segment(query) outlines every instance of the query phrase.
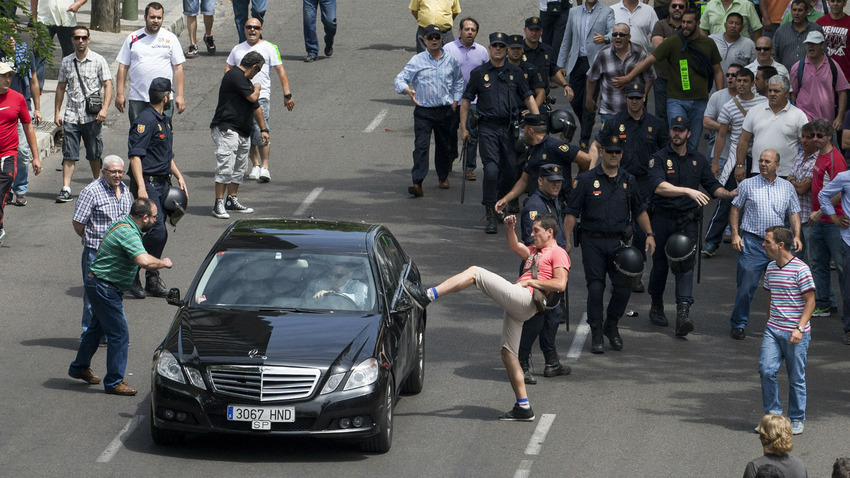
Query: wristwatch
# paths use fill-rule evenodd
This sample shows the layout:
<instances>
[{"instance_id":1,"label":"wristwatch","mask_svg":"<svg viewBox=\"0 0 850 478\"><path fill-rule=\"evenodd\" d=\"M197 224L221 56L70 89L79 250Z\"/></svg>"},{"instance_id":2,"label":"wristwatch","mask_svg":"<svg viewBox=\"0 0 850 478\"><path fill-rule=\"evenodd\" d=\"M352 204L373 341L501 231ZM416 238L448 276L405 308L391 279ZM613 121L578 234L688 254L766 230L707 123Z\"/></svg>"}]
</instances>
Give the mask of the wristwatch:
<instances>
[{"instance_id":1,"label":"wristwatch","mask_svg":"<svg viewBox=\"0 0 850 478\"><path fill-rule=\"evenodd\" d=\"M261 133L269 133L269 129L265 128L260 130Z\"/></svg>"},{"instance_id":2,"label":"wristwatch","mask_svg":"<svg viewBox=\"0 0 850 478\"><path fill-rule=\"evenodd\" d=\"M804 333L804 331L802 327L798 325L798 326L795 327L799 332Z\"/></svg>"},{"instance_id":3,"label":"wristwatch","mask_svg":"<svg viewBox=\"0 0 850 478\"><path fill-rule=\"evenodd\" d=\"M292 98L292 94L290 93L291 94L285 94L284 97L287 101L288 100Z\"/></svg>"},{"instance_id":4,"label":"wristwatch","mask_svg":"<svg viewBox=\"0 0 850 478\"><path fill-rule=\"evenodd\" d=\"M650 237L654 237L657 235L653 232L650 232L645 234L647 235L645 236Z\"/></svg>"}]
</instances>

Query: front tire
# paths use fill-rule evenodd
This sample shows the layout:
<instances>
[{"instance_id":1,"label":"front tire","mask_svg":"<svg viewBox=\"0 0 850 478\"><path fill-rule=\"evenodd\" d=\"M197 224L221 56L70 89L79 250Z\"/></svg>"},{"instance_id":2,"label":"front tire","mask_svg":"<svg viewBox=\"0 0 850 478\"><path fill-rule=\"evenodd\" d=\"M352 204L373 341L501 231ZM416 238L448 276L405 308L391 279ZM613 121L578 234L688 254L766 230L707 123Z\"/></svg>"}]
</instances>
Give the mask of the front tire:
<instances>
[{"instance_id":1,"label":"front tire","mask_svg":"<svg viewBox=\"0 0 850 478\"><path fill-rule=\"evenodd\" d=\"M395 404L394 385L394 380L392 375L387 376L387 385L384 400L384 409L382 415L377 421L379 428L379 433L376 435L367 439L361 443L361 447L364 451L372 453L385 453L389 451L392 445L393 425L393 409Z\"/></svg>"}]
</instances>

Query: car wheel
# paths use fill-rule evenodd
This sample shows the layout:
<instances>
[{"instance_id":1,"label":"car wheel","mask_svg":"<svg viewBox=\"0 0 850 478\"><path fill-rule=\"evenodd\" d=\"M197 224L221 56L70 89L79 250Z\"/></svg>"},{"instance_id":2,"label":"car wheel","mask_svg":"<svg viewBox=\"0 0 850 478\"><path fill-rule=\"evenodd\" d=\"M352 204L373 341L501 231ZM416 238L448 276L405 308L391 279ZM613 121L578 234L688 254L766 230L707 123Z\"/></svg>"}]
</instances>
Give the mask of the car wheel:
<instances>
[{"instance_id":1,"label":"car wheel","mask_svg":"<svg viewBox=\"0 0 850 478\"><path fill-rule=\"evenodd\" d=\"M425 344L424 329L422 321L420 320L417 332L416 356L415 358L414 367L406 378L401 387L401 392L405 394L417 394L421 392L424 386L425 364Z\"/></svg>"},{"instance_id":2,"label":"car wheel","mask_svg":"<svg viewBox=\"0 0 850 478\"><path fill-rule=\"evenodd\" d=\"M386 394L384 398L385 403L383 413L377 421L379 428L379 434L369 438L361 443L361 446L364 451L372 453L385 453L389 451L392 445L394 396L393 377L389 374L387 381Z\"/></svg>"},{"instance_id":3,"label":"car wheel","mask_svg":"<svg viewBox=\"0 0 850 478\"><path fill-rule=\"evenodd\" d=\"M185 434L162 429L155 426L154 423L154 415L152 409L150 423L150 430L152 439L155 444L163 446L170 446L182 444L185 438Z\"/></svg>"}]
</instances>

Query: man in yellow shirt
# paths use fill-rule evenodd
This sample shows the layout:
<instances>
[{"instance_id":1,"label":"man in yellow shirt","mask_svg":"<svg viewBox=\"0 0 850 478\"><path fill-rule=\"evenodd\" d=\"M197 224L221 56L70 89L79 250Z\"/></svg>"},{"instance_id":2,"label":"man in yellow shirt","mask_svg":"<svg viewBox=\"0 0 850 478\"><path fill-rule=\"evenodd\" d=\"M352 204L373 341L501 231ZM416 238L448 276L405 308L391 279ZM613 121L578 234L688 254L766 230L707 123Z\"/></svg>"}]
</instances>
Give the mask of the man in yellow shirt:
<instances>
[{"instance_id":1,"label":"man in yellow shirt","mask_svg":"<svg viewBox=\"0 0 850 478\"><path fill-rule=\"evenodd\" d=\"M416 40L417 54L425 51L426 47L424 43L424 28L430 25L435 25L439 27L442 35L443 45L448 44L455 39L452 32L453 21L461 11L458 0L411 0L409 7L414 18L416 18L418 23L418 27L416 35Z\"/></svg>"}]
</instances>

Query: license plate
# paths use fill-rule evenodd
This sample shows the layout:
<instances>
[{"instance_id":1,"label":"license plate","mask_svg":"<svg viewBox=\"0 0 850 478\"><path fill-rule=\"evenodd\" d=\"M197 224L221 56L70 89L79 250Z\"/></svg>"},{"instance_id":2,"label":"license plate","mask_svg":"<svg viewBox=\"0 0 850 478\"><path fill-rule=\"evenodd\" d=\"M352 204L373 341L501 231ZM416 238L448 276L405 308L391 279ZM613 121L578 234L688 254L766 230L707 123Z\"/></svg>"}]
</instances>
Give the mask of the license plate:
<instances>
[{"instance_id":1,"label":"license plate","mask_svg":"<svg viewBox=\"0 0 850 478\"><path fill-rule=\"evenodd\" d=\"M230 421L241 421L256 422L260 421L271 422L294 422L295 418L294 407L262 407L240 406L230 405L227 409L227 419Z\"/></svg>"}]
</instances>

